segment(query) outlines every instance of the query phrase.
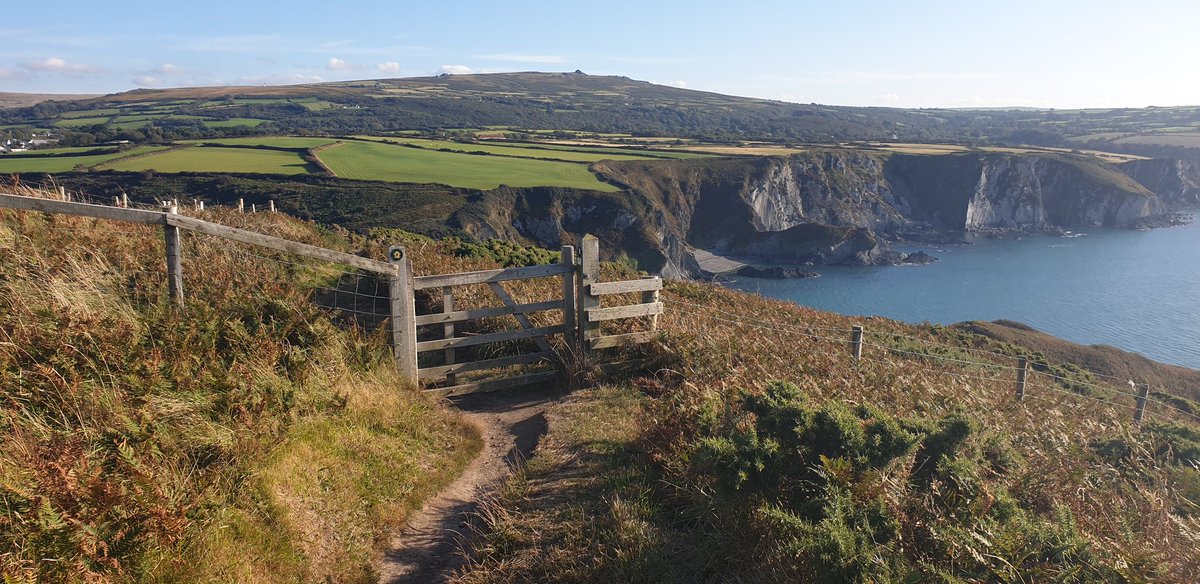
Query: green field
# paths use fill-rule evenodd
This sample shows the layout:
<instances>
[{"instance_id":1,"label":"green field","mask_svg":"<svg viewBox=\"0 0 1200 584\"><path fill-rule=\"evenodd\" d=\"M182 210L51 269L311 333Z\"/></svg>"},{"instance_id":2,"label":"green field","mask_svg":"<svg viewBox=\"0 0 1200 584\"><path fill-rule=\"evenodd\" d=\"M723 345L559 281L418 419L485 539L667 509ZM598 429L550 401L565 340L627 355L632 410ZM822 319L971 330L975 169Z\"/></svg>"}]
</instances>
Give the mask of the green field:
<instances>
[{"instance_id":1,"label":"green field","mask_svg":"<svg viewBox=\"0 0 1200 584\"><path fill-rule=\"evenodd\" d=\"M261 146L296 149L311 148L333 143L338 140L334 138L273 136L262 136L260 137L226 138L187 141L187 143L198 143L245 146Z\"/></svg>"},{"instance_id":2,"label":"green field","mask_svg":"<svg viewBox=\"0 0 1200 584\"><path fill-rule=\"evenodd\" d=\"M157 172L208 172L294 174L302 174L308 172L307 163L297 154L275 150L260 150L240 148L203 147L196 146L170 150L149 156L118 161L103 168L121 171L139 171L152 169Z\"/></svg>"},{"instance_id":3,"label":"green field","mask_svg":"<svg viewBox=\"0 0 1200 584\"><path fill-rule=\"evenodd\" d=\"M446 149L461 152L481 152L491 154L532 158L565 160L576 162L592 162L605 159L618 160L641 159L652 158L652 155L614 149L607 151L596 149L592 151L579 151L571 149L545 149L512 144L480 144L464 143L446 140L441 140L410 138L393 138L394 141L433 150Z\"/></svg>"},{"instance_id":4,"label":"green field","mask_svg":"<svg viewBox=\"0 0 1200 584\"><path fill-rule=\"evenodd\" d=\"M490 189L503 184L514 186L560 186L609 191L617 191L616 187L600 181L583 165L573 163L432 151L373 142L349 142L320 152L321 159L340 177L356 179L420 183L436 183L469 188Z\"/></svg>"},{"instance_id":5,"label":"green field","mask_svg":"<svg viewBox=\"0 0 1200 584\"><path fill-rule=\"evenodd\" d=\"M107 123L110 118L108 117L84 117L80 118L62 119L54 122L54 125L60 127L72 128L83 127Z\"/></svg>"},{"instance_id":6,"label":"green field","mask_svg":"<svg viewBox=\"0 0 1200 584\"><path fill-rule=\"evenodd\" d=\"M115 115L121 113L122 109L112 108L102 108L104 109L85 110L71 111L60 114L60 118L69 119Z\"/></svg>"},{"instance_id":7,"label":"green field","mask_svg":"<svg viewBox=\"0 0 1200 584\"><path fill-rule=\"evenodd\" d=\"M69 172L78 166L91 167L114 159L162 150L166 147L143 147L121 152L114 151L109 153L84 156L54 156L55 153L61 154L71 152L91 150L93 148L68 148L36 151L22 156L5 155L0 157L0 173L52 173Z\"/></svg>"}]
</instances>

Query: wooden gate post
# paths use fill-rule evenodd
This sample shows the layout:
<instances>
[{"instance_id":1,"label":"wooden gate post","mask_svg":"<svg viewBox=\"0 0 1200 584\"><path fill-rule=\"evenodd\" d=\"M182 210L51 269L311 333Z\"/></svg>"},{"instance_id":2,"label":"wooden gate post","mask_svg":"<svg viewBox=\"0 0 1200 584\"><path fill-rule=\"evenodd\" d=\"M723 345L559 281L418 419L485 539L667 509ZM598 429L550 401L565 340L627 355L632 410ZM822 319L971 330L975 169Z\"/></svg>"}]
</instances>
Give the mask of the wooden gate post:
<instances>
[{"instance_id":1,"label":"wooden gate post","mask_svg":"<svg viewBox=\"0 0 1200 584\"><path fill-rule=\"evenodd\" d=\"M580 331L580 343L585 364L592 350L589 345L590 339L598 335L600 323L591 321L588 313L590 309L600 307L600 297L592 293L590 285L600 282L599 240L593 235L587 234L582 239L580 248L581 256L579 275L578 302L578 324Z\"/></svg>"},{"instance_id":2,"label":"wooden gate post","mask_svg":"<svg viewBox=\"0 0 1200 584\"><path fill-rule=\"evenodd\" d=\"M445 286L442 288L443 298L443 312L448 313L455 310L455 305L451 286ZM445 365L451 365L456 363L456 350L452 347L444 349L444 361ZM448 339L454 338L455 334L455 324L452 322L447 322L443 324L443 338ZM457 385L457 375L453 373L447 373L446 378L448 385Z\"/></svg>"},{"instance_id":3,"label":"wooden gate post","mask_svg":"<svg viewBox=\"0 0 1200 584\"><path fill-rule=\"evenodd\" d=\"M1016 399L1019 401L1024 399L1028 369L1028 357L1024 355L1019 356L1015 389Z\"/></svg>"},{"instance_id":4,"label":"wooden gate post","mask_svg":"<svg viewBox=\"0 0 1200 584\"><path fill-rule=\"evenodd\" d=\"M164 223L164 233L166 252L168 287L169 295L181 309L184 303L184 297L182 277L181 248L181 235L178 227ZM170 204L167 208L167 214L178 214L178 207Z\"/></svg>"},{"instance_id":5,"label":"wooden gate post","mask_svg":"<svg viewBox=\"0 0 1200 584\"><path fill-rule=\"evenodd\" d=\"M578 352L580 345L580 336L576 318L577 314L577 298L576 279L578 270L576 265L575 250L574 246L567 245L560 248L560 264L572 268L571 271L562 275L563 315L566 343L571 352Z\"/></svg>"},{"instance_id":6,"label":"wooden gate post","mask_svg":"<svg viewBox=\"0 0 1200 584\"><path fill-rule=\"evenodd\" d=\"M396 264L396 274L390 277L389 286L389 294L394 356L397 367L403 379L415 387L418 383L415 313L415 302L411 261L402 246L391 246L388 253L389 262Z\"/></svg>"},{"instance_id":7,"label":"wooden gate post","mask_svg":"<svg viewBox=\"0 0 1200 584\"><path fill-rule=\"evenodd\" d=\"M1136 407L1133 418L1134 423L1141 423L1143 419L1148 399L1149 389L1149 385L1144 383L1139 386L1139 392L1137 396Z\"/></svg>"}]
</instances>

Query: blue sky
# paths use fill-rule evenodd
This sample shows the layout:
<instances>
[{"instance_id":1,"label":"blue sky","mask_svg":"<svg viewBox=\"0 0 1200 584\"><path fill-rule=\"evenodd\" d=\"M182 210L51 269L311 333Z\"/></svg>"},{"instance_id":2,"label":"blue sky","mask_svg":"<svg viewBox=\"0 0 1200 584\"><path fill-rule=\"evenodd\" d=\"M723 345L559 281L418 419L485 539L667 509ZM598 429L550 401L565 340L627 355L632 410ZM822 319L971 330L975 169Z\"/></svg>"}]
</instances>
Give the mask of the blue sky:
<instances>
[{"instance_id":1,"label":"blue sky","mask_svg":"<svg viewBox=\"0 0 1200 584\"><path fill-rule=\"evenodd\" d=\"M301 2L207 0L203 2L10 2L0 18L0 91L106 93L142 87L279 83L418 76L443 72L564 71L611 74L717 92L802 102L915 107L1007 106L1096 107L1200 104L1200 1L1130 2L1103 1L909 2L664 2L611 0L607 2Z\"/></svg>"}]
</instances>

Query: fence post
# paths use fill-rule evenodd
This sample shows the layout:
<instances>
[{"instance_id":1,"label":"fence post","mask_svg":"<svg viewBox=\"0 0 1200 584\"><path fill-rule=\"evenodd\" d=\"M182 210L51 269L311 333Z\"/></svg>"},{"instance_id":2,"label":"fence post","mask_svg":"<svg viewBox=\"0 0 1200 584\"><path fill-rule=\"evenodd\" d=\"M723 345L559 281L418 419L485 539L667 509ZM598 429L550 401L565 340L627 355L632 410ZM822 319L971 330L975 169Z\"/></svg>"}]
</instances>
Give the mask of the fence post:
<instances>
[{"instance_id":1,"label":"fence post","mask_svg":"<svg viewBox=\"0 0 1200 584\"><path fill-rule=\"evenodd\" d=\"M1028 368L1028 357L1022 354L1018 359L1018 364L1016 377L1015 394L1018 401L1023 400L1025 393Z\"/></svg>"},{"instance_id":2,"label":"fence post","mask_svg":"<svg viewBox=\"0 0 1200 584\"><path fill-rule=\"evenodd\" d=\"M642 293L642 302L645 304L650 304L660 302L660 290L654 290L652 291L647 291ZM651 330L658 330L658 325L659 315L651 315L650 320Z\"/></svg>"},{"instance_id":3,"label":"fence post","mask_svg":"<svg viewBox=\"0 0 1200 584\"><path fill-rule=\"evenodd\" d=\"M391 246L388 253L388 260L396 265L397 271L389 280L389 293L394 355L397 367L405 381L415 386L418 382L415 317L415 302L411 262L402 246Z\"/></svg>"},{"instance_id":4,"label":"fence post","mask_svg":"<svg viewBox=\"0 0 1200 584\"><path fill-rule=\"evenodd\" d=\"M128 197L126 193L122 193L120 206L123 208L127 208L129 206L128 203Z\"/></svg>"},{"instance_id":5,"label":"fence post","mask_svg":"<svg viewBox=\"0 0 1200 584\"><path fill-rule=\"evenodd\" d=\"M562 275L563 313L563 319L566 330L565 337L567 346L572 350L577 350L579 346L579 331L577 327L576 314L577 309L576 304L577 297L576 284L576 274L578 270L576 265L575 246L566 245L560 247L560 264L571 268L571 272Z\"/></svg>"},{"instance_id":6,"label":"fence post","mask_svg":"<svg viewBox=\"0 0 1200 584\"><path fill-rule=\"evenodd\" d=\"M66 191L65 186L58 186L58 190L61 200L66 201L71 201Z\"/></svg>"},{"instance_id":7,"label":"fence post","mask_svg":"<svg viewBox=\"0 0 1200 584\"><path fill-rule=\"evenodd\" d=\"M454 311L455 307L451 286L444 286L442 290L443 294L443 312L447 313ZM456 350L452 347L444 349L444 358L446 366L456 363ZM448 322L443 325L443 338L450 339L455 336L455 326L453 322ZM447 383L451 385L457 385L457 375L453 373L446 374Z\"/></svg>"},{"instance_id":8,"label":"fence post","mask_svg":"<svg viewBox=\"0 0 1200 584\"><path fill-rule=\"evenodd\" d=\"M1140 385L1136 403L1136 407L1133 418L1134 422L1140 424L1143 419L1148 399L1149 389L1149 385L1145 383Z\"/></svg>"},{"instance_id":9,"label":"fence post","mask_svg":"<svg viewBox=\"0 0 1200 584\"><path fill-rule=\"evenodd\" d=\"M599 307L600 303L599 296L591 294L590 285L600 281L599 239L588 233L582 239L580 248L581 258L580 263L578 296L579 300L577 304L580 333L580 343L585 363L591 352L589 340L598 334L600 322L591 322L588 317L589 309Z\"/></svg>"},{"instance_id":10,"label":"fence post","mask_svg":"<svg viewBox=\"0 0 1200 584\"><path fill-rule=\"evenodd\" d=\"M238 198L237 201L237 209L239 213L244 213L245 211L244 203L244 199L242 198Z\"/></svg>"},{"instance_id":11,"label":"fence post","mask_svg":"<svg viewBox=\"0 0 1200 584\"><path fill-rule=\"evenodd\" d=\"M256 204L252 203L251 206L251 214L256 213Z\"/></svg>"},{"instance_id":12,"label":"fence post","mask_svg":"<svg viewBox=\"0 0 1200 584\"><path fill-rule=\"evenodd\" d=\"M858 362L861 360L864 332L864 328L859 325L854 325L852 328L852 338L851 342L854 361Z\"/></svg>"},{"instance_id":13,"label":"fence post","mask_svg":"<svg viewBox=\"0 0 1200 584\"><path fill-rule=\"evenodd\" d=\"M184 297L182 277L181 248L181 236L179 227L164 223L164 234L166 249L168 288L169 294L179 308L183 306ZM167 209L167 213L175 215L178 211L177 206L171 204Z\"/></svg>"},{"instance_id":14,"label":"fence post","mask_svg":"<svg viewBox=\"0 0 1200 584\"><path fill-rule=\"evenodd\" d=\"M273 199L268 200L269 208L269 212L274 213L276 210L275 203Z\"/></svg>"},{"instance_id":15,"label":"fence post","mask_svg":"<svg viewBox=\"0 0 1200 584\"><path fill-rule=\"evenodd\" d=\"M113 196L113 206L116 207L121 207L120 197Z\"/></svg>"}]
</instances>

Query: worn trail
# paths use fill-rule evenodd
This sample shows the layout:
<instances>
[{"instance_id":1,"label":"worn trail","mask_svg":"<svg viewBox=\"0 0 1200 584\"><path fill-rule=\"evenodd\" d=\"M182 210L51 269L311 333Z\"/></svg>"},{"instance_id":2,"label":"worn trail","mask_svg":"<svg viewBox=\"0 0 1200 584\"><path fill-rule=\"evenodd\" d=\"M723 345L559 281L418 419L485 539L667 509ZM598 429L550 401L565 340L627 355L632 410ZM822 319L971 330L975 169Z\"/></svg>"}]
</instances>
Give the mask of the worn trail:
<instances>
[{"instance_id":1,"label":"worn trail","mask_svg":"<svg viewBox=\"0 0 1200 584\"><path fill-rule=\"evenodd\" d=\"M392 584L440 583L445 581L465 560L461 550L470 530L470 520L480 501L495 490L513 467L531 455L547 428L544 411L553 398L532 394L478 394L462 398L456 404L468 420L479 428L484 441L483 450L456 481L427 502L390 544L380 563L381 583Z\"/></svg>"}]
</instances>

